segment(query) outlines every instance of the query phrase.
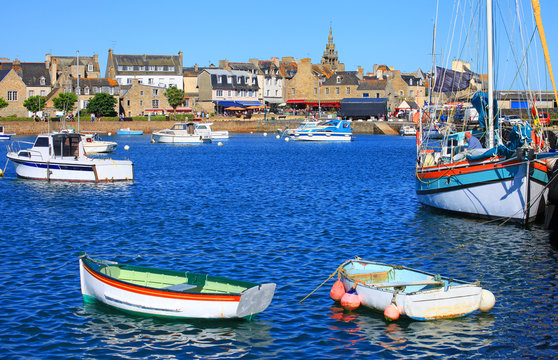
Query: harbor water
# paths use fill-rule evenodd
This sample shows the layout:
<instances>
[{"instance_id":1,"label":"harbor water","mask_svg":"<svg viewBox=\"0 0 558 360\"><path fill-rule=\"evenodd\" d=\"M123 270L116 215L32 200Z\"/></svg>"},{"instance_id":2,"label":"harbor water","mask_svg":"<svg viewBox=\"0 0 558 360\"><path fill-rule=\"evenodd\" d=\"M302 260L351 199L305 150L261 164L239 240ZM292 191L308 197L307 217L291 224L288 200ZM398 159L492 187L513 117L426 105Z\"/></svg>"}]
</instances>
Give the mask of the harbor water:
<instances>
[{"instance_id":1,"label":"harbor water","mask_svg":"<svg viewBox=\"0 0 558 360\"><path fill-rule=\"evenodd\" d=\"M558 356L558 255L549 242L548 233L535 223L528 230L518 226L449 216L422 206L416 201L414 179L415 139L397 136L359 135L352 143L298 143L260 134L234 134L220 146L213 144L186 146L151 144L149 136L112 136L119 145L112 157L130 157L136 166L134 183L96 184L54 183L18 179L11 163L0 181L0 197L2 245L0 249L0 358L148 358L204 359L357 358L552 358ZM256 282L276 282L277 290L270 307L251 321L171 321L125 314L98 304L84 306L80 291L78 255L81 250L104 259L140 265L205 273ZM355 256L395 264L400 264L466 281L478 281L496 296L496 305L489 313L476 312L464 318L424 322L403 319L388 323L380 313L362 308L347 313L328 297L333 278L301 303L299 302L329 277L342 262ZM5 159L5 146L0 147L0 159Z\"/></svg>"}]
</instances>

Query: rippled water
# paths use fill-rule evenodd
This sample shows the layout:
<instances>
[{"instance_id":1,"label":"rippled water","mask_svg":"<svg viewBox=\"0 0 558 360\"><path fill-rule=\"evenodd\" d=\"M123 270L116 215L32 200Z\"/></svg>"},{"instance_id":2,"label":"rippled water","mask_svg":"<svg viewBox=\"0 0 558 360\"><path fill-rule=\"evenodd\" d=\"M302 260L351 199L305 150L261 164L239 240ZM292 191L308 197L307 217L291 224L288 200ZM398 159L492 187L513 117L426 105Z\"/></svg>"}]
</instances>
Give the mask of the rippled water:
<instances>
[{"instance_id":1,"label":"rippled water","mask_svg":"<svg viewBox=\"0 0 558 360\"><path fill-rule=\"evenodd\" d=\"M136 182L129 184L82 184L48 183L17 179L11 164L0 183L1 213L0 281L3 285L0 306L0 357L151 358L361 358L479 358L558 357L557 304L557 253L549 244L548 235L538 224L526 229L446 216L418 205L414 192L414 139L391 136L357 136L355 142L343 144L288 143L262 134L236 134L222 145L178 146L149 143L149 136L117 137L119 147L113 156L128 156L134 161ZM78 251L101 255L107 259L155 267L203 272L257 282L277 282L277 292L269 308L253 321L170 321L130 316L97 304L84 307L79 289ZM331 275L340 263L357 255L363 258L402 264L464 280L478 280L497 297L497 304L489 313L476 313L462 319L422 322L404 320L388 324L381 314L364 309L346 313L329 299L330 281L301 304L297 303ZM472 241L466 248L434 257L414 258L446 251ZM5 149L1 146L0 158L4 159Z\"/></svg>"}]
</instances>

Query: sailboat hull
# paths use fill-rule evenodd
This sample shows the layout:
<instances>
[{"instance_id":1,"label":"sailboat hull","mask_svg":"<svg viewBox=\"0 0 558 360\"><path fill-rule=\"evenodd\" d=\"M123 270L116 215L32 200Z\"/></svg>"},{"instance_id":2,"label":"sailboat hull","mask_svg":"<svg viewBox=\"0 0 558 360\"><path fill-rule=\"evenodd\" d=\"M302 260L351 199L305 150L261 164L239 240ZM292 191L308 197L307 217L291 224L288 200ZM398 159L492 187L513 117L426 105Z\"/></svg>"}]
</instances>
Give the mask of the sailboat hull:
<instances>
[{"instance_id":1,"label":"sailboat hull","mask_svg":"<svg viewBox=\"0 0 558 360\"><path fill-rule=\"evenodd\" d=\"M531 221L536 218L542 201L547 197L545 186L548 180L546 163L538 161L530 164L527 174L527 162L523 162L516 159L492 159L475 164L463 163L417 169L416 186L416 191L419 202L429 206L445 210L477 216L488 217L508 218L518 221Z\"/></svg>"}]
</instances>

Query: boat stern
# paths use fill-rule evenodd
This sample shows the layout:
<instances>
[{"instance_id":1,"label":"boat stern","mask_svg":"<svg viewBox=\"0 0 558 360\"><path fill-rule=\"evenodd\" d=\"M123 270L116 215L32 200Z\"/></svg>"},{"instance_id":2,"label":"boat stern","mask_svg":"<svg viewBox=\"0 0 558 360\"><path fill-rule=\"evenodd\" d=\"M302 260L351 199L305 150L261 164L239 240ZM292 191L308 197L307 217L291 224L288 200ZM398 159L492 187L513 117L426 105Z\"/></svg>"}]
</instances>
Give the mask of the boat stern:
<instances>
[{"instance_id":1,"label":"boat stern","mask_svg":"<svg viewBox=\"0 0 558 360\"><path fill-rule=\"evenodd\" d=\"M272 300L276 287L276 283L268 283L255 286L242 292L240 301L237 310L237 316L241 318L246 318L251 319L255 315L264 311L268 307Z\"/></svg>"}]
</instances>

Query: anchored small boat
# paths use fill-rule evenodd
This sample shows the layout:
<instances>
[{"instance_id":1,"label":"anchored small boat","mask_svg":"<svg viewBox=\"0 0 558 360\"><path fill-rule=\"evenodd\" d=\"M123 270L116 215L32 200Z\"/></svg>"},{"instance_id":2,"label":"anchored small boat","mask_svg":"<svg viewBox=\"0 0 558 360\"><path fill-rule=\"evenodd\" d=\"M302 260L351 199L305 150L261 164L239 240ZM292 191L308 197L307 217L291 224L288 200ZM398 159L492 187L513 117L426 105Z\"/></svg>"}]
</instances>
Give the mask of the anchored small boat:
<instances>
[{"instance_id":1,"label":"anchored small boat","mask_svg":"<svg viewBox=\"0 0 558 360\"><path fill-rule=\"evenodd\" d=\"M191 122L189 123L178 123L174 124L172 128L158 131L152 133L152 137L155 142L160 143L189 143L193 144L200 143L211 143L212 139L211 135L207 133L203 134L198 131L195 123Z\"/></svg>"},{"instance_id":2,"label":"anchored small boat","mask_svg":"<svg viewBox=\"0 0 558 360\"><path fill-rule=\"evenodd\" d=\"M310 127L300 130L295 130L294 134L292 137L293 140L302 141L351 141L353 140L350 122L342 120L330 120L322 124L314 127Z\"/></svg>"},{"instance_id":3,"label":"anchored small boat","mask_svg":"<svg viewBox=\"0 0 558 360\"><path fill-rule=\"evenodd\" d=\"M5 126L0 125L0 140L10 140L12 136L14 136L17 134L13 133L6 133L4 127Z\"/></svg>"},{"instance_id":4,"label":"anchored small boat","mask_svg":"<svg viewBox=\"0 0 558 360\"><path fill-rule=\"evenodd\" d=\"M123 311L142 315L178 318L226 319L239 318L250 319L267 308L272 300L276 287L274 283L260 284L188 272L166 270L122 264L109 261L94 259L83 253L79 257L81 288L84 302L98 301Z\"/></svg>"},{"instance_id":5,"label":"anchored small boat","mask_svg":"<svg viewBox=\"0 0 558 360\"><path fill-rule=\"evenodd\" d=\"M403 136L416 136L416 127L412 125L403 125L400 130L400 134Z\"/></svg>"},{"instance_id":6,"label":"anchored small boat","mask_svg":"<svg viewBox=\"0 0 558 360\"><path fill-rule=\"evenodd\" d=\"M134 177L132 160L116 160L108 158L94 158L87 156L82 135L74 133L46 133L38 135L34 143L22 141L13 142L8 148L7 158L13 162L17 175L22 178L53 181L94 182L133 181ZM21 144L29 144L33 146L23 149Z\"/></svg>"},{"instance_id":7,"label":"anchored small boat","mask_svg":"<svg viewBox=\"0 0 558 360\"><path fill-rule=\"evenodd\" d=\"M222 130L218 131L212 130L211 125L213 125L213 123L194 123L195 125L195 132L205 137L209 137L213 140L229 139L229 131L225 130Z\"/></svg>"},{"instance_id":8,"label":"anchored small boat","mask_svg":"<svg viewBox=\"0 0 558 360\"><path fill-rule=\"evenodd\" d=\"M366 307L384 312L387 319L394 320L402 314L416 320L430 320L459 317L467 315L477 310L488 311L494 306L495 300L494 296L490 291L482 289L478 283L470 283L401 266L390 265L356 258L345 262L339 268L340 280L334 284L330 296L335 300L340 300L343 307L350 310L362 305Z\"/></svg>"},{"instance_id":9,"label":"anchored small boat","mask_svg":"<svg viewBox=\"0 0 558 360\"><path fill-rule=\"evenodd\" d=\"M86 153L109 153L113 151L117 148L118 144L115 142L102 140L96 132L91 134L82 134L83 143Z\"/></svg>"},{"instance_id":10,"label":"anchored small boat","mask_svg":"<svg viewBox=\"0 0 558 360\"><path fill-rule=\"evenodd\" d=\"M116 131L118 135L143 135L143 130L132 130L129 128L123 128Z\"/></svg>"}]
</instances>

